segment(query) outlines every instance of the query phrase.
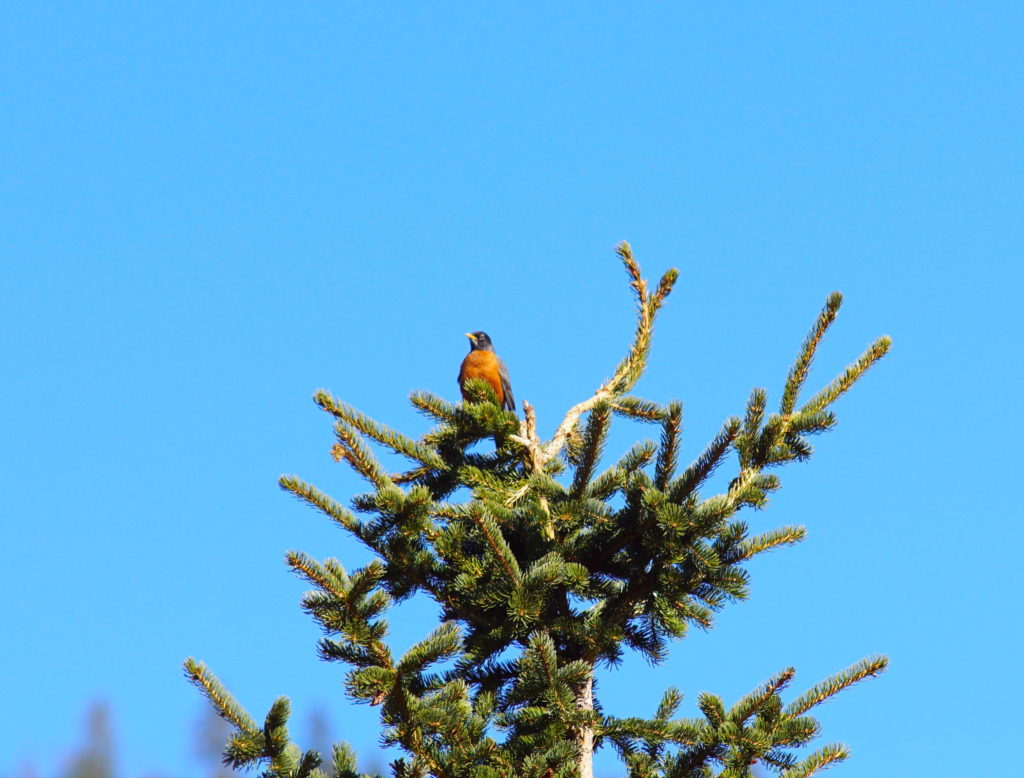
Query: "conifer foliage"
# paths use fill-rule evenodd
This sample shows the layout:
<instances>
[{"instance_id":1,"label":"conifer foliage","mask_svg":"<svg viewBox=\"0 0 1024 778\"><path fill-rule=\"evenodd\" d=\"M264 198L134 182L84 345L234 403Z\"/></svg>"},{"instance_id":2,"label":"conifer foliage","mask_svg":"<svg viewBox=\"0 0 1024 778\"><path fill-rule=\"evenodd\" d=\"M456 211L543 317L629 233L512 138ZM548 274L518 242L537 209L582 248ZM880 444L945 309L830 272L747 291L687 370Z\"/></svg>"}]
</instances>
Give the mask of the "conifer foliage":
<instances>
[{"instance_id":1,"label":"conifer foliage","mask_svg":"<svg viewBox=\"0 0 1024 778\"><path fill-rule=\"evenodd\" d=\"M364 477L371 490L353 498L351 510L296 476L281 477L281 487L322 513L374 553L374 562L349 572L337 559L315 560L300 552L287 552L287 565L312 585L301 605L324 629L319 656L348 665L345 687L351 698L379 708L384 744L398 744L406 754L390 766L394 778L592 778L594 751L608 746L619 753L631 778L748 777L755 762L786 778L803 778L846 758L846 747L831 743L808 753L805 748L820 732L811 710L848 686L886 669L885 657L868 657L792 698L788 693L796 671L787 667L730 706L712 693L697 697L697 718L676 717L683 695L670 687L650 719L618 717L601 705L594 684L596 668L614 669L627 650L658 663L691 626L709 629L716 611L748 594L747 559L804 538L804 527L788 526L754 534L738 515L745 508L762 509L779 486L778 467L811 457L810 437L836 425L832 404L889 350L890 339L881 337L841 375L801 404L800 396L818 345L835 318L843 298L833 292L803 343L783 386L778 411L770 412L766 390L754 388L742 416L731 418L690 464L683 464L682 405L662 405L630 394L647 365L655 319L678 277L672 269L651 289L625 243L618 250L638 306L638 322L629 352L593 396L571 408L549 441L538 437L535 410L524 402L524 420L500 408L492 387L480 380L470 385L470 402L455 404L423 390L412 395L412 404L436 425L418 440L392 430L322 390L314 401L334 419L334 457ZM260 724L235 701L205 665L189 658L184 671L235 730L225 749L226 764L259 767L271 778L335 775L357 778L356 756L344 745L328 756L299 749L288 734L289 701L281 697ZM418 593L439 606L439 626L400 657L386 643L388 607ZM639 441L609 466L602 462L610 426L617 416L657 425L659 441ZM724 493L703 494L713 472L733 460L738 469ZM393 474L377 459L371 443L409 459L408 469Z\"/></svg>"}]
</instances>

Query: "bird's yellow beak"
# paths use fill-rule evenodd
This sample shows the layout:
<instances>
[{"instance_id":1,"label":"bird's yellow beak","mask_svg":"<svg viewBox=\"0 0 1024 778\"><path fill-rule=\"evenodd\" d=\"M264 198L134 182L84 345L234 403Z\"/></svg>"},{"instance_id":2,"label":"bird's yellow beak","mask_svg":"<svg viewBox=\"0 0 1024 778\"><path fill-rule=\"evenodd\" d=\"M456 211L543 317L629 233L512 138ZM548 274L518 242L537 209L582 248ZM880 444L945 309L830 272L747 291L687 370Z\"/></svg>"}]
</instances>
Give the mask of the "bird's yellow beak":
<instances>
[{"instance_id":1,"label":"bird's yellow beak","mask_svg":"<svg viewBox=\"0 0 1024 778\"><path fill-rule=\"evenodd\" d=\"M475 339L474 338L473 334L471 333L465 333L465 336L471 340Z\"/></svg>"}]
</instances>

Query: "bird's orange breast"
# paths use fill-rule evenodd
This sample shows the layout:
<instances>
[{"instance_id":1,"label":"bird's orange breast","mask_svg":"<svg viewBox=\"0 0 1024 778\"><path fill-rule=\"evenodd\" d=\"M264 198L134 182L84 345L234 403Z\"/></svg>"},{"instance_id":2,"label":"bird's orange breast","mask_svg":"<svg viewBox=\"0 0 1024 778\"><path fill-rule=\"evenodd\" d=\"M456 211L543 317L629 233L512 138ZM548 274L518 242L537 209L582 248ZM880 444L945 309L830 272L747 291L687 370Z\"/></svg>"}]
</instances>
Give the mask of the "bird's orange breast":
<instances>
[{"instance_id":1,"label":"bird's orange breast","mask_svg":"<svg viewBox=\"0 0 1024 778\"><path fill-rule=\"evenodd\" d=\"M504 396L500 376L498 359L493 351L473 350L465 358L462 363L458 380L464 401L466 399L465 384L468 380L475 378L485 380L493 387L500 405L504 404Z\"/></svg>"}]
</instances>

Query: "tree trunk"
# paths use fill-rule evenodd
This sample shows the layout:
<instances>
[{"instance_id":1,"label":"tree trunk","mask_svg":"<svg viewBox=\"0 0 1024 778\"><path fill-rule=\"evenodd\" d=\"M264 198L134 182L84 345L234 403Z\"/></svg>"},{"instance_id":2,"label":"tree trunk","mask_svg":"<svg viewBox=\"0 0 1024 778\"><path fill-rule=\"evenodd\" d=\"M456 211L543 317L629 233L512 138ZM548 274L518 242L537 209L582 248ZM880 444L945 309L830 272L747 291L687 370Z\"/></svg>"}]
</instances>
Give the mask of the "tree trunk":
<instances>
[{"instance_id":1,"label":"tree trunk","mask_svg":"<svg viewBox=\"0 0 1024 778\"><path fill-rule=\"evenodd\" d=\"M594 730L592 724L586 724L581 729L579 735L580 749L579 772L579 778L594 778L593 766ZM593 682L593 670L577 697L577 707L581 710L594 711Z\"/></svg>"}]
</instances>

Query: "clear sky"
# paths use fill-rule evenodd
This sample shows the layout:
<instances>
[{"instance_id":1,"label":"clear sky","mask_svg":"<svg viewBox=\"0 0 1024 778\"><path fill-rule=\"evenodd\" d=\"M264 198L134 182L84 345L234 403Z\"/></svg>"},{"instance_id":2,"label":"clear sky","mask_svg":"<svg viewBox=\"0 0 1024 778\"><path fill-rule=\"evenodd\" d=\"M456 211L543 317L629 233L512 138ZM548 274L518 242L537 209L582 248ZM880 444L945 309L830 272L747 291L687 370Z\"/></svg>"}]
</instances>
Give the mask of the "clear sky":
<instances>
[{"instance_id":1,"label":"clear sky","mask_svg":"<svg viewBox=\"0 0 1024 778\"><path fill-rule=\"evenodd\" d=\"M874 651L890 654L893 669L822 707L823 741L847 741L854 757L834 775L1005 775L1018 732L1022 644L1020 559L1021 313L1024 188L1024 7L1019 2L695 3L416 3L5 2L0 9L0 408L1 776L32 763L49 778L76 737L84 707L97 696L112 703L124 777L194 775L189 739L201 704L179 669L188 654L206 660L255 716L280 693L293 697L298 735L310 710L325 705L341 736L366 750L376 739L376 711L343 700L340 668L316 660L317 629L296 605L304 586L283 568L286 548L363 564L367 554L276 488L278 474L295 472L344 500L363 486L329 458L330 422L309 399L322 386L399 429L420 434L428 425L406 403L417 387L453 397L467 330L486 329L509 366L516 395L534 403L545 431L611 372L632 331L632 303L612 247L627 238L649 276L678 265L682 276L656 330L651 369L636 392L686 402L686 453L694 456L758 384L777 398L791 358L830 290L842 289L847 301L808 382L820 387L881 333L893 336L894 350L838 407L840 427L818 441L814 460L782 471L783 489L752 526L808 525L808 541L754 563L751 600L724 610L714 631L688 636L660 669L634 661L600 680L605 707L624 714L650 714L667 684L681 687L688 716L701 689L735 698L791 663L800 689ZM392 620L399 651L428 630L434 612L418 603ZM610 454L652 430L620 426Z\"/></svg>"}]
</instances>

